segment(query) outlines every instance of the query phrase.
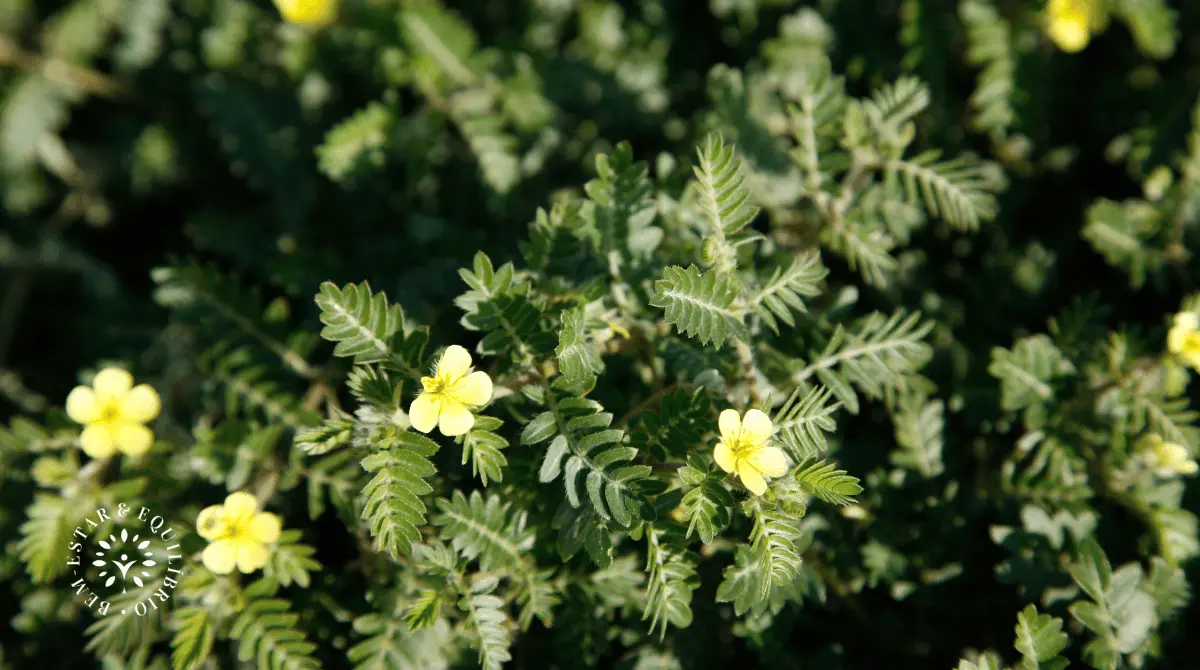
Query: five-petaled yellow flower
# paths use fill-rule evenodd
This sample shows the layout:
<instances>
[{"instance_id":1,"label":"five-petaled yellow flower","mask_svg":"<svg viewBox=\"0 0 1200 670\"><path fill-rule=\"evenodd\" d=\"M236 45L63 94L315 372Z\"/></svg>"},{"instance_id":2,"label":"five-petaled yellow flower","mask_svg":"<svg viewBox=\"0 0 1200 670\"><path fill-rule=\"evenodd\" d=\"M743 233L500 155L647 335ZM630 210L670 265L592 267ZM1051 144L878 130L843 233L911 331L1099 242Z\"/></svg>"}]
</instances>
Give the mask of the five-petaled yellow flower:
<instances>
[{"instance_id":1,"label":"five-petaled yellow flower","mask_svg":"<svg viewBox=\"0 0 1200 670\"><path fill-rule=\"evenodd\" d=\"M1171 353L1177 356L1188 365L1200 372L1200 316L1193 312L1189 311L1177 314L1174 318L1173 325L1168 334L1168 348Z\"/></svg>"},{"instance_id":2,"label":"five-petaled yellow flower","mask_svg":"<svg viewBox=\"0 0 1200 670\"><path fill-rule=\"evenodd\" d=\"M483 371L471 371L472 358L467 350L457 344L446 349L437 365L435 376L420 379L424 390L412 403L409 410L410 424L420 432L429 433L436 425L442 434L450 437L465 434L474 424L475 418L468 407L486 404L492 398L493 386L490 377Z\"/></svg>"},{"instance_id":3,"label":"five-petaled yellow flower","mask_svg":"<svg viewBox=\"0 0 1200 670\"><path fill-rule=\"evenodd\" d=\"M750 409L742 419L735 409L726 409L719 415L719 427L722 441L715 446L714 461L726 472L735 472L749 491L756 495L761 495L768 489L764 477L779 477L786 473L787 467L783 452L778 447L768 446L767 442L773 431L773 425L768 416L758 409Z\"/></svg>"},{"instance_id":4,"label":"five-petaled yellow flower","mask_svg":"<svg viewBox=\"0 0 1200 670\"><path fill-rule=\"evenodd\" d=\"M214 574L230 574L235 568L242 573L251 573L263 567L269 558L268 546L278 540L281 532L281 521L275 514L257 511L258 502L255 496L246 492L235 492L226 497L223 505L215 505L205 508L197 517L197 532L210 542L202 554L202 563Z\"/></svg>"},{"instance_id":5,"label":"five-petaled yellow flower","mask_svg":"<svg viewBox=\"0 0 1200 670\"><path fill-rule=\"evenodd\" d=\"M338 0L275 0L276 5L284 19L293 24L316 26L327 26L336 19Z\"/></svg>"},{"instance_id":6,"label":"five-petaled yellow flower","mask_svg":"<svg viewBox=\"0 0 1200 670\"><path fill-rule=\"evenodd\" d=\"M1050 37L1061 50L1068 53L1076 53L1086 47L1092 35L1102 31L1106 22L1106 17L1099 0L1050 0L1046 7L1047 31Z\"/></svg>"},{"instance_id":7,"label":"five-petaled yellow flower","mask_svg":"<svg viewBox=\"0 0 1200 670\"><path fill-rule=\"evenodd\" d=\"M1152 462L1156 472L1159 476L1169 477L1177 474L1184 475L1192 475L1200 471L1200 467L1185 447L1179 444L1165 441L1158 435L1152 435L1148 438L1151 443Z\"/></svg>"},{"instance_id":8,"label":"five-petaled yellow flower","mask_svg":"<svg viewBox=\"0 0 1200 670\"><path fill-rule=\"evenodd\" d=\"M71 391L66 400L66 412L72 420L85 426L80 436L80 444L85 453L92 458L110 457L118 451L130 456L137 456L146 452L153 445L153 432L144 425L158 416L161 408L159 394L148 384L133 385L133 378L129 372L118 368L105 368L95 375L92 386L78 386Z\"/></svg>"}]
</instances>

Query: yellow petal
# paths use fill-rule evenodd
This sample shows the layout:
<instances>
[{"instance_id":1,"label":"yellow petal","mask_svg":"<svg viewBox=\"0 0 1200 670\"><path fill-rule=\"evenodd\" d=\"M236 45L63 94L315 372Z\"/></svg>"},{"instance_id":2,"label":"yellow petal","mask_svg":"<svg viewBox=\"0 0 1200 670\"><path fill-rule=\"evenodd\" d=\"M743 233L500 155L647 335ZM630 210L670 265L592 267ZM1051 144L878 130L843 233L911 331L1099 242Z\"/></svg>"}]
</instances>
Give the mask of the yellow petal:
<instances>
[{"instance_id":1,"label":"yellow petal","mask_svg":"<svg viewBox=\"0 0 1200 670\"><path fill-rule=\"evenodd\" d=\"M731 449L722 441L717 444L714 450L713 456L716 463L724 472L734 472L736 465L736 459Z\"/></svg>"},{"instance_id":2,"label":"yellow petal","mask_svg":"<svg viewBox=\"0 0 1200 670\"><path fill-rule=\"evenodd\" d=\"M154 441L153 432L145 426L135 423L118 423L113 425L111 430L116 447L123 453L129 456L139 456L150 449Z\"/></svg>"},{"instance_id":3,"label":"yellow petal","mask_svg":"<svg viewBox=\"0 0 1200 670\"><path fill-rule=\"evenodd\" d=\"M236 541L236 564L239 571L243 573L251 573L261 568L266 564L269 554L266 548L262 543L249 539Z\"/></svg>"},{"instance_id":4,"label":"yellow petal","mask_svg":"<svg viewBox=\"0 0 1200 670\"><path fill-rule=\"evenodd\" d=\"M92 388L85 386L78 386L71 391L66 399L65 408L68 415L75 423L86 424L93 423L101 418L102 412L101 407Z\"/></svg>"},{"instance_id":5,"label":"yellow petal","mask_svg":"<svg viewBox=\"0 0 1200 670\"><path fill-rule=\"evenodd\" d=\"M467 405L484 405L491 399L493 390L492 380L485 372L475 371L463 378L452 392L452 397Z\"/></svg>"},{"instance_id":6,"label":"yellow petal","mask_svg":"<svg viewBox=\"0 0 1200 670\"><path fill-rule=\"evenodd\" d=\"M224 509L228 523L234 526L254 516L257 511L258 501L254 495L244 491L238 491L228 495L224 502Z\"/></svg>"},{"instance_id":7,"label":"yellow petal","mask_svg":"<svg viewBox=\"0 0 1200 670\"><path fill-rule=\"evenodd\" d=\"M276 0L275 3L284 19L292 23L303 25L322 26L327 25L333 21L336 16L337 2L333 0Z\"/></svg>"},{"instance_id":8,"label":"yellow petal","mask_svg":"<svg viewBox=\"0 0 1200 670\"><path fill-rule=\"evenodd\" d=\"M232 572L235 564L236 556L235 543L230 540L226 539L211 543L205 549L202 555L202 561L206 568L215 574L224 575Z\"/></svg>"},{"instance_id":9,"label":"yellow petal","mask_svg":"<svg viewBox=\"0 0 1200 670\"><path fill-rule=\"evenodd\" d=\"M767 415L758 409L750 409L743 419L740 441L746 445L760 445L765 443L770 437L773 431L773 424Z\"/></svg>"},{"instance_id":10,"label":"yellow petal","mask_svg":"<svg viewBox=\"0 0 1200 670\"><path fill-rule=\"evenodd\" d=\"M439 425L440 432L447 437L452 437L464 434L470 430L474 423L475 417L463 403L448 398L442 401Z\"/></svg>"},{"instance_id":11,"label":"yellow petal","mask_svg":"<svg viewBox=\"0 0 1200 670\"><path fill-rule=\"evenodd\" d=\"M419 432L428 433L437 425L441 406L436 395L428 393L421 393L411 404L409 410L409 417L412 427Z\"/></svg>"},{"instance_id":12,"label":"yellow petal","mask_svg":"<svg viewBox=\"0 0 1200 670\"><path fill-rule=\"evenodd\" d=\"M768 477L779 477L785 474L787 470L786 460L781 449L774 447L764 447L751 454L747 459L752 466L764 475Z\"/></svg>"},{"instance_id":13,"label":"yellow petal","mask_svg":"<svg viewBox=\"0 0 1200 670\"><path fill-rule=\"evenodd\" d=\"M138 423L146 423L157 417L161 409L160 399L156 390L148 384L140 384L132 389L121 398L119 406L119 417L124 421Z\"/></svg>"},{"instance_id":14,"label":"yellow petal","mask_svg":"<svg viewBox=\"0 0 1200 670\"><path fill-rule=\"evenodd\" d=\"M1193 331L1200 330L1200 315L1191 311L1181 312L1175 315L1173 324L1175 328L1179 328L1184 331Z\"/></svg>"},{"instance_id":15,"label":"yellow petal","mask_svg":"<svg viewBox=\"0 0 1200 670\"><path fill-rule=\"evenodd\" d=\"M766 483L759 471L742 459L739 463L738 474L744 486L753 494L761 496L767 489Z\"/></svg>"},{"instance_id":16,"label":"yellow petal","mask_svg":"<svg viewBox=\"0 0 1200 670\"><path fill-rule=\"evenodd\" d=\"M1177 466L1177 470L1180 474L1187 475L1196 474L1200 468L1195 460L1187 460Z\"/></svg>"},{"instance_id":17,"label":"yellow petal","mask_svg":"<svg viewBox=\"0 0 1200 670\"><path fill-rule=\"evenodd\" d=\"M83 450L88 456L98 459L112 456L116 451L116 447L112 433L106 424L93 424L88 426L81 432L80 443Z\"/></svg>"},{"instance_id":18,"label":"yellow petal","mask_svg":"<svg viewBox=\"0 0 1200 670\"><path fill-rule=\"evenodd\" d=\"M741 425L741 420L737 411L733 409L725 409L719 416L719 427L720 433L726 443L734 443L738 442Z\"/></svg>"},{"instance_id":19,"label":"yellow petal","mask_svg":"<svg viewBox=\"0 0 1200 670\"><path fill-rule=\"evenodd\" d=\"M1077 13L1072 13L1067 15L1053 18L1051 22L1049 32L1051 38L1061 50L1067 53L1077 53L1087 46L1090 36L1087 16Z\"/></svg>"},{"instance_id":20,"label":"yellow petal","mask_svg":"<svg viewBox=\"0 0 1200 670\"><path fill-rule=\"evenodd\" d=\"M458 345L451 345L444 352L438 364L437 371L437 376L448 380L455 380L466 375L471 366L472 360L468 350Z\"/></svg>"},{"instance_id":21,"label":"yellow petal","mask_svg":"<svg viewBox=\"0 0 1200 670\"><path fill-rule=\"evenodd\" d=\"M93 381L93 386L101 402L108 398L116 399L121 397L131 389L133 384L133 379L130 373L120 368L106 368L96 374Z\"/></svg>"},{"instance_id":22,"label":"yellow petal","mask_svg":"<svg viewBox=\"0 0 1200 670\"><path fill-rule=\"evenodd\" d=\"M224 518L224 510L222 506L218 505L212 505L201 511L197 518L196 525L198 534L205 539L210 541L215 540L223 535L229 529Z\"/></svg>"},{"instance_id":23,"label":"yellow petal","mask_svg":"<svg viewBox=\"0 0 1200 670\"><path fill-rule=\"evenodd\" d=\"M1173 354L1179 355L1183 352L1188 335L1193 331L1178 324L1178 316L1176 324L1169 330L1167 340L1168 350ZM68 398L68 412L69 408L70 395Z\"/></svg>"},{"instance_id":24,"label":"yellow petal","mask_svg":"<svg viewBox=\"0 0 1200 670\"><path fill-rule=\"evenodd\" d=\"M424 391L429 392L435 390L437 385L437 381L435 377L421 377L421 383Z\"/></svg>"},{"instance_id":25,"label":"yellow petal","mask_svg":"<svg viewBox=\"0 0 1200 670\"><path fill-rule=\"evenodd\" d=\"M254 539L262 543L267 544L273 543L277 541L281 533L281 522L279 517L275 514L263 512L255 515L250 524L249 530Z\"/></svg>"}]
</instances>

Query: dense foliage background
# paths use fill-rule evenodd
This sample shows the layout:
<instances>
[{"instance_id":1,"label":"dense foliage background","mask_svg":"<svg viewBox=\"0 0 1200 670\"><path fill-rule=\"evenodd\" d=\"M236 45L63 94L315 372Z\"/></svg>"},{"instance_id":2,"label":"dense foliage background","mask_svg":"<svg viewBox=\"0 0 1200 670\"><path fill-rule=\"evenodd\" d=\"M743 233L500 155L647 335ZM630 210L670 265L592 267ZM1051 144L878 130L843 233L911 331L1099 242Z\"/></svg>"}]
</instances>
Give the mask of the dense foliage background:
<instances>
[{"instance_id":1,"label":"dense foliage background","mask_svg":"<svg viewBox=\"0 0 1200 670\"><path fill-rule=\"evenodd\" d=\"M54 568L64 520L34 502L39 490L68 514L82 457L61 407L68 391L105 363L117 362L159 390L164 404L148 466L122 462L109 473L114 482L149 476L183 528L205 507L268 473L281 477L272 507L324 568L294 558L282 594L326 667L348 667L344 650L374 639L402 650L370 667L476 667L473 637L447 600L440 623L413 634L395 625L419 596L413 561L372 548L349 490L366 482L354 461L318 462L293 446L367 392L344 383L352 365L320 340L320 285L368 282L432 334L430 350L458 342L472 349L493 327L477 320L458 269L546 259L534 289L572 304L609 300L584 329L605 360L591 393L649 454L663 483L686 488L673 474L689 451L709 459L718 410L762 400L777 409L830 343L834 328L874 313L920 313L919 324L884 334L900 342L897 369L824 379L842 405L828 449L864 489L852 507L811 500L803 524L801 581L764 611L744 612L716 591L750 524L737 513L724 539L679 541L698 557L689 613L649 631L645 541L625 531L601 589L587 548L546 581L557 605L525 614L508 598L512 668L641 667L925 668L1039 666L1013 641L1018 612L1032 603L1070 635L1064 659L1097 667L1200 667L1200 650L1187 639L1200 620L1187 586L1199 577L1194 480L1140 473L1137 440L1153 432L1200 454L1188 369L1165 353L1166 330L1200 278L1192 252L1200 238L1200 8L1167 0L1104 0L1108 24L1080 53L1065 54L1047 37L1038 0L654 0L348 1L330 27L288 26L269 3L244 0L7 0L0 11L0 392L1 542L0 667L167 667L173 636L201 635L172 619L129 633L96 627ZM759 213L749 228L767 238L759 256L784 269L799 251L818 247L827 273L806 312L756 318L751 376L772 393L740 385L745 358L669 331L648 289L669 264L717 267L689 180L710 131L738 148ZM978 157L963 187L924 178L909 198L847 179L855 203L840 227L821 228L842 181L816 188L788 106L812 104L826 68L858 99L890 86L881 120L861 119L861 145L835 133L817 138L825 171L842 174L858 146L893 146ZM534 411L517 394L493 415L509 462L502 481L480 482L451 441L443 439L436 496L485 488L530 511L537 547L523 546L540 569L560 566L550 522L563 489L536 481L543 446L518 445ZM642 199L663 239L638 237L651 218L617 206L596 250L557 255L573 202L600 203L645 182ZM691 445L656 444L658 405L670 390L697 387ZM523 362L493 341L475 348L477 364L516 391ZM1137 563L1116 577L1130 592L1090 591L1082 574ZM217 614L213 667L232 667L236 653ZM212 607L210 583L178 593L176 606ZM1099 624L1073 606L1092 598L1105 613ZM634 308L604 295L626 281ZM558 307L541 315L558 338Z\"/></svg>"}]
</instances>

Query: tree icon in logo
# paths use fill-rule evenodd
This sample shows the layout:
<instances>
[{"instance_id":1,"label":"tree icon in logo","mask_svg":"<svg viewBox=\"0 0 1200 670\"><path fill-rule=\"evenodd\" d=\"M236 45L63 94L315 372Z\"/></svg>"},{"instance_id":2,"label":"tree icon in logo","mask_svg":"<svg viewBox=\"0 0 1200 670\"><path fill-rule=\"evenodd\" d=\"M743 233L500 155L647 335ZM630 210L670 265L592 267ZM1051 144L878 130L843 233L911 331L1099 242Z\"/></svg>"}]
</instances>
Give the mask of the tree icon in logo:
<instances>
[{"instance_id":1,"label":"tree icon in logo","mask_svg":"<svg viewBox=\"0 0 1200 670\"><path fill-rule=\"evenodd\" d=\"M126 592L126 582L130 577L130 571L133 570L132 581L139 587L145 586L142 577L151 577L150 572L135 567L152 567L157 564L153 558L153 552L146 550L150 545L150 539L139 541L140 536L136 533L131 537L126 529L121 529L119 540L111 533L107 540L101 540L97 543L105 550L96 552L96 559L92 562L93 566L104 568L100 573L99 577L107 577L104 586L111 587L116 580L118 570L122 581L122 593Z\"/></svg>"}]
</instances>

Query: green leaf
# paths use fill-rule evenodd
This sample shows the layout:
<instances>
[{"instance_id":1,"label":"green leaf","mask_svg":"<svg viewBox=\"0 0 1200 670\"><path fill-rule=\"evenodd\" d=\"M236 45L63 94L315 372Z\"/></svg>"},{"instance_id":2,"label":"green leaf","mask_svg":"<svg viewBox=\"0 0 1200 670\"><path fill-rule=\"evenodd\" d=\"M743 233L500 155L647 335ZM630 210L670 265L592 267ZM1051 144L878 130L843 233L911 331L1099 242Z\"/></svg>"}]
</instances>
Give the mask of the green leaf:
<instances>
[{"instance_id":1,"label":"green leaf","mask_svg":"<svg viewBox=\"0 0 1200 670\"><path fill-rule=\"evenodd\" d=\"M420 540L419 527L425 523L425 505L420 498L434 490L425 480L437 471L428 458L438 450L438 445L426 437L410 432L400 432L391 427L378 443L379 450L362 460L363 469L375 475L361 492L366 500L361 517L368 521L377 551L387 551L394 559L411 552L413 544Z\"/></svg>"},{"instance_id":2,"label":"green leaf","mask_svg":"<svg viewBox=\"0 0 1200 670\"><path fill-rule=\"evenodd\" d=\"M828 270L821 264L819 254L813 252L796 255L787 269L776 267L770 279L750 300L752 307L772 331L778 332L776 319L785 323L793 328L795 324L791 311L803 313L807 311L802 298L819 295L818 283L828 274Z\"/></svg>"},{"instance_id":3,"label":"green leaf","mask_svg":"<svg viewBox=\"0 0 1200 670\"><path fill-rule=\"evenodd\" d=\"M792 381L800 385L814 375L825 384L852 414L857 414L860 404L851 383L871 397L879 398L906 389L911 385L912 377L932 356L932 349L923 341L933 327L933 322L922 322L920 313L907 314L899 309L890 316L877 312L872 313L852 331L839 324L822 351L811 355L809 364L792 374Z\"/></svg>"},{"instance_id":4,"label":"green leaf","mask_svg":"<svg viewBox=\"0 0 1200 670\"><path fill-rule=\"evenodd\" d=\"M858 483L858 479L841 470L837 470L833 464L822 461L815 461L806 464L801 463L794 472L794 477L804 490L825 502L837 505L847 505L854 502L853 496L861 493L863 489Z\"/></svg>"},{"instance_id":5,"label":"green leaf","mask_svg":"<svg viewBox=\"0 0 1200 670\"><path fill-rule=\"evenodd\" d=\"M463 439L463 449L462 464L471 463L473 475L477 476L485 487L491 482L503 482L503 469L507 464L507 460L501 450L507 448L508 444L506 440L495 432L503 423L501 420L486 416L478 415L472 428Z\"/></svg>"},{"instance_id":6,"label":"green leaf","mask_svg":"<svg viewBox=\"0 0 1200 670\"><path fill-rule=\"evenodd\" d=\"M914 394L903 397L893 417L896 441L899 447L890 454L889 459L893 464L915 471L925 478L937 477L945 470L942 458L944 422L944 402L940 400L929 400L923 396Z\"/></svg>"},{"instance_id":7,"label":"green leaf","mask_svg":"<svg viewBox=\"0 0 1200 670\"><path fill-rule=\"evenodd\" d=\"M1039 614L1034 605L1028 605L1018 616L1018 621L1015 628L1016 636L1015 647L1023 658L1019 670L1061 670L1069 665L1068 660L1058 656L1067 646L1068 636L1062 630L1063 623L1061 619L1045 614Z\"/></svg>"},{"instance_id":8,"label":"green leaf","mask_svg":"<svg viewBox=\"0 0 1200 670\"><path fill-rule=\"evenodd\" d=\"M891 160L884 163L887 173L897 173L903 179L909 202L916 202L922 199L931 216L939 217L958 228L967 231L977 229L981 220L991 220L996 215L997 205L994 193L1002 188L1003 181L998 168L968 155L946 161L938 162L940 151L930 150L912 158Z\"/></svg>"},{"instance_id":9,"label":"green leaf","mask_svg":"<svg viewBox=\"0 0 1200 670\"><path fill-rule=\"evenodd\" d=\"M289 530L283 532L271 551L264 569L264 578L276 580L283 587L293 584L306 589L311 583L310 573L321 569L322 565L311 556L317 551L311 546L296 543L302 535L300 530Z\"/></svg>"},{"instance_id":10,"label":"green leaf","mask_svg":"<svg viewBox=\"0 0 1200 670\"><path fill-rule=\"evenodd\" d=\"M560 370L569 385L582 385L604 371L604 365L599 353L586 337L586 318L583 308L565 309L561 314L562 328L559 333L559 343L555 350Z\"/></svg>"},{"instance_id":11,"label":"green leaf","mask_svg":"<svg viewBox=\"0 0 1200 670\"><path fill-rule=\"evenodd\" d=\"M1105 602L1105 595L1112 578L1112 569L1107 557L1095 540L1089 537L1080 544L1078 552L1078 559L1069 566L1069 571L1072 577L1084 592L1093 600L1101 603Z\"/></svg>"},{"instance_id":12,"label":"green leaf","mask_svg":"<svg viewBox=\"0 0 1200 670\"><path fill-rule=\"evenodd\" d=\"M700 585L694 569L698 559L693 553L683 549L676 533L650 528L646 532L648 546L646 567L647 577L647 601L642 620L650 619L650 631L652 635L658 628L660 641L664 638L668 624L680 628L687 628L692 621L693 615L691 608L692 593Z\"/></svg>"},{"instance_id":13,"label":"green leaf","mask_svg":"<svg viewBox=\"0 0 1200 670\"><path fill-rule=\"evenodd\" d=\"M704 473L694 471L701 478L684 495L680 503L684 519L688 525L685 537L690 538L695 531L706 545L710 543L730 523L730 509L734 504L733 496L722 482L723 476L719 473ZM685 481L689 478L685 471L690 470L690 466L685 466L679 469Z\"/></svg>"},{"instance_id":14,"label":"green leaf","mask_svg":"<svg viewBox=\"0 0 1200 670\"><path fill-rule=\"evenodd\" d=\"M431 589L422 592L414 602L404 611L403 618L411 631L418 631L434 625L439 619L442 600L439 591Z\"/></svg>"},{"instance_id":15,"label":"green leaf","mask_svg":"<svg viewBox=\"0 0 1200 670\"><path fill-rule=\"evenodd\" d=\"M369 363L387 360L393 354L393 337L404 328L404 315L399 305L389 305L386 294L372 292L368 283L348 284L340 289L331 282L324 282L315 301L321 310L320 320L325 326L321 332L321 337L337 343L334 352L335 356L353 357L356 363Z\"/></svg>"},{"instance_id":16,"label":"green leaf","mask_svg":"<svg viewBox=\"0 0 1200 670\"><path fill-rule=\"evenodd\" d=\"M733 236L748 226L758 216L759 208L752 203L752 194L745 180L745 169L732 144L727 145L719 134L711 133L705 137L703 148L697 149L699 164L693 168L700 197L701 207L717 237Z\"/></svg>"},{"instance_id":17,"label":"green leaf","mask_svg":"<svg viewBox=\"0 0 1200 670\"><path fill-rule=\"evenodd\" d=\"M243 663L257 658L259 667L274 670L307 670L321 668L320 664L311 654L317 649L299 626L299 615L289 612L289 602L262 595L252 585L245 590L247 603L230 627L229 638L239 641L237 659Z\"/></svg>"},{"instance_id":18,"label":"green leaf","mask_svg":"<svg viewBox=\"0 0 1200 670\"><path fill-rule=\"evenodd\" d=\"M655 292L650 301L651 305L665 310L665 319L685 335L698 338L704 344L711 343L719 349L730 336L747 341L749 337L743 322L742 312L732 309L731 305L738 296L737 284L730 275L713 270L702 274L696 266L692 265L685 269L675 266L664 268L663 278L655 282Z\"/></svg>"},{"instance_id":19,"label":"green leaf","mask_svg":"<svg viewBox=\"0 0 1200 670\"><path fill-rule=\"evenodd\" d=\"M628 142L620 142L611 155L598 153L595 164L598 177L585 184L584 189L591 201L595 206L593 219L598 237L598 255L604 260L613 252L623 261L621 265L644 266L663 238L663 229L652 225L657 215L653 199L654 187L648 177L648 168L645 163L634 161L632 148Z\"/></svg>"},{"instance_id":20,"label":"green leaf","mask_svg":"<svg viewBox=\"0 0 1200 670\"><path fill-rule=\"evenodd\" d=\"M478 560L482 570L488 572L517 565L522 562L524 553L530 551L534 545L535 535L533 531L526 528L526 516L524 512L512 512L510 503L503 502L500 496L493 494L484 499L478 491L473 491L468 499L461 491L455 491L451 500L438 500L439 514L433 518L433 523L442 528L442 538L450 541L455 550L467 560Z\"/></svg>"},{"instance_id":21,"label":"green leaf","mask_svg":"<svg viewBox=\"0 0 1200 670\"><path fill-rule=\"evenodd\" d=\"M992 349L992 359L987 371L1001 382L1001 408L1011 411L1046 403L1054 398L1055 390L1052 384L1057 378L1074 373L1075 369L1071 363L1046 335L1039 334L1019 340L1011 351L997 347Z\"/></svg>"},{"instance_id":22,"label":"green leaf","mask_svg":"<svg viewBox=\"0 0 1200 670\"><path fill-rule=\"evenodd\" d=\"M379 102L372 102L340 122L327 132L323 143L317 146L315 150L320 171L335 182L350 183L356 175L371 169L379 169L386 161L389 138L396 120L393 111L387 106Z\"/></svg>"},{"instance_id":23,"label":"green leaf","mask_svg":"<svg viewBox=\"0 0 1200 670\"><path fill-rule=\"evenodd\" d=\"M802 397L799 386L774 416L775 436L788 450L792 457L797 462L817 457L828 449L826 434L836 430L836 423L832 415L841 407L840 403L830 401L832 393L829 389L819 386L812 386Z\"/></svg>"},{"instance_id":24,"label":"green leaf","mask_svg":"<svg viewBox=\"0 0 1200 670\"><path fill-rule=\"evenodd\" d=\"M479 651L479 662L485 670L499 670L503 664L512 659L508 649L511 643L508 631L504 625L507 619L502 609L503 601L490 593L495 589L496 580L478 580L469 594L464 594L458 607L466 613L468 626L473 638L473 644Z\"/></svg>"},{"instance_id":25,"label":"green leaf","mask_svg":"<svg viewBox=\"0 0 1200 670\"><path fill-rule=\"evenodd\" d=\"M445 654L452 646L449 628L443 620L418 631L410 631L404 620L395 616L372 613L357 617L353 623L354 632L363 639L348 650L345 655L357 670L446 670L449 666Z\"/></svg>"},{"instance_id":26,"label":"green leaf","mask_svg":"<svg viewBox=\"0 0 1200 670\"><path fill-rule=\"evenodd\" d=\"M561 473L569 504L578 508L587 501L603 521L613 520L627 528L641 516L645 500L641 486L650 477L651 467L643 465L628 465L638 453L634 447L624 446L625 431L609 428L613 417L596 402L576 397L568 397L550 403L555 418L557 434L544 456L539 478L544 483L554 481Z\"/></svg>"},{"instance_id":27,"label":"green leaf","mask_svg":"<svg viewBox=\"0 0 1200 670\"><path fill-rule=\"evenodd\" d=\"M172 620L175 633L171 640L172 653L171 657L173 670L191 670L201 667L210 655L215 637L215 631L208 609L202 606L188 606L179 608L172 613Z\"/></svg>"}]
</instances>

